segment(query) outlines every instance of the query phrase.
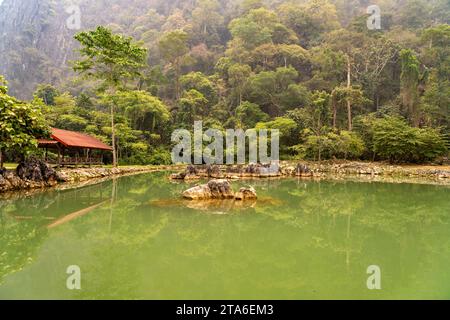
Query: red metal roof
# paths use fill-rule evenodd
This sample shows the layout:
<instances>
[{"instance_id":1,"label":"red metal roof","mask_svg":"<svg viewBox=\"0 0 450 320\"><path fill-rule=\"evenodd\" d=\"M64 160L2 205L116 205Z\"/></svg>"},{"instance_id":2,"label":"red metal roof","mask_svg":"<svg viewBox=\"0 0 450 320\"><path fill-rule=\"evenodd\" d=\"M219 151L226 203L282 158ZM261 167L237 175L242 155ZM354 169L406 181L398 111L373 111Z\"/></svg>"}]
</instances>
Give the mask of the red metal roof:
<instances>
[{"instance_id":1,"label":"red metal roof","mask_svg":"<svg viewBox=\"0 0 450 320\"><path fill-rule=\"evenodd\" d=\"M112 149L111 147L99 140L91 136L82 133L71 131L54 128L52 128L51 138L56 141L67 147L75 147L92 149L105 150L111 151ZM43 143L45 145L45 139Z\"/></svg>"}]
</instances>

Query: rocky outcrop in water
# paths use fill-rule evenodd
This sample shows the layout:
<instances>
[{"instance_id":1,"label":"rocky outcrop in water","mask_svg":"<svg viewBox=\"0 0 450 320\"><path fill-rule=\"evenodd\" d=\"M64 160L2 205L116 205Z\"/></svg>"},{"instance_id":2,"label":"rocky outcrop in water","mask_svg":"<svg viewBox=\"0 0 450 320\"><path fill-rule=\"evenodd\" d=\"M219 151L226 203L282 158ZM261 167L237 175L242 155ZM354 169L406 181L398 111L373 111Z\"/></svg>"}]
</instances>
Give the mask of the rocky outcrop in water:
<instances>
[{"instance_id":1,"label":"rocky outcrop in water","mask_svg":"<svg viewBox=\"0 0 450 320\"><path fill-rule=\"evenodd\" d=\"M187 190L183 192L183 198L191 200L207 200L216 199L221 200L225 199L246 200L255 200L257 196L255 189L252 187L242 187L238 192L234 193L229 181L225 179L213 179L206 184L198 185Z\"/></svg>"},{"instance_id":2,"label":"rocky outcrop in water","mask_svg":"<svg viewBox=\"0 0 450 320\"><path fill-rule=\"evenodd\" d=\"M193 200L208 199L234 199L234 193L228 180L222 179L214 179L216 180L211 180L206 184L196 186L187 190L183 192L183 197L187 199Z\"/></svg>"},{"instance_id":3,"label":"rocky outcrop in water","mask_svg":"<svg viewBox=\"0 0 450 320\"><path fill-rule=\"evenodd\" d=\"M238 200L252 200L257 199L257 197L256 190L252 187L242 187L235 195L235 199Z\"/></svg>"}]
</instances>

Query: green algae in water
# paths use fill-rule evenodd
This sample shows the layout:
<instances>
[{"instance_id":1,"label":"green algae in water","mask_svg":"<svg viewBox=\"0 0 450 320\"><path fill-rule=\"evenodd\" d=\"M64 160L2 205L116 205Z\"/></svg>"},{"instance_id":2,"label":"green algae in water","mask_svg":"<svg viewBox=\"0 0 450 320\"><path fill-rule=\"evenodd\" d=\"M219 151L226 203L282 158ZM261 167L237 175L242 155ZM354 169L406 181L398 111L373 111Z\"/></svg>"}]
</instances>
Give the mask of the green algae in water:
<instances>
[{"instance_id":1,"label":"green algae in water","mask_svg":"<svg viewBox=\"0 0 450 320\"><path fill-rule=\"evenodd\" d=\"M444 186L408 184L366 183L343 181L316 181L293 179L242 181L232 182L235 190L242 185L253 184L260 199L273 199L274 203L257 202L252 206L228 209L224 214L213 214L217 207L190 207L179 201L181 192L191 185L182 183L172 184L162 172L120 178L89 187L64 191L48 191L13 200L0 200L0 299L7 299L224 299L415 299L450 299L450 213L449 188ZM77 264L81 270L81 290L68 290L66 268ZM366 272L369 265L378 265L381 270L381 290L368 290L366 283L369 276ZM70 214L93 206L88 212L53 228L48 226Z\"/></svg>"}]
</instances>

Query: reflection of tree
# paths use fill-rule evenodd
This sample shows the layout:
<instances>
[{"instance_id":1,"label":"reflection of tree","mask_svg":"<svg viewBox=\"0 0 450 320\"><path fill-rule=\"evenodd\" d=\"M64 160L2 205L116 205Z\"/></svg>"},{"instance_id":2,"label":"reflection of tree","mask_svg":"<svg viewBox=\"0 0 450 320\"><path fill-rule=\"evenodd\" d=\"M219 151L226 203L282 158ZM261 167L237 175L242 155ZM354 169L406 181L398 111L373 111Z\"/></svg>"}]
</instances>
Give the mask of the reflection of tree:
<instances>
[{"instance_id":1,"label":"reflection of tree","mask_svg":"<svg viewBox=\"0 0 450 320\"><path fill-rule=\"evenodd\" d=\"M450 206L448 202L443 202L445 190L441 187L435 186L387 184L379 183L370 184L364 183L329 182L307 182L303 180L298 183L296 188L292 188L292 184L287 183L278 187L288 200L283 201L289 204L280 209L261 210L262 213L293 227L298 227L300 232L307 232L313 235L304 246L333 252L343 256L350 274L363 270L374 261L370 258L394 269L398 269L401 265L406 266L398 274L398 281L406 282L414 279L414 273L421 269L424 261L443 260L450 258L449 239L441 231L441 237L448 240L436 242L436 236L432 236L438 226L445 226L449 221ZM412 261L412 264L402 264L398 261ZM330 260L334 260L333 256L329 252ZM351 261L355 264L351 269Z\"/></svg>"},{"instance_id":2,"label":"reflection of tree","mask_svg":"<svg viewBox=\"0 0 450 320\"><path fill-rule=\"evenodd\" d=\"M379 264L383 270L388 270L384 283L392 288L404 288L408 285L425 289L426 279L421 280L424 270L442 271L443 263L450 262L448 228L450 208L445 196L448 191L443 187L337 181L333 182L295 179L238 181L233 183L235 188L250 184L257 189L259 199L254 207L232 210L221 216L176 202L188 184L171 184L165 174L144 174L106 182L89 191L91 197L102 190L104 199L114 199L91 213L57 227L57 233L51 236L80 246L79 263L83 273L83 291L74 298L114 299L119 298L200 298L281 298L367 297L365 269L371 264ZM27 224L39 230L38 226L45 226L49 221L26 220L17 223L8 215L15 210L14 203L9 203L1 225L9 227ZM13 238L23 242L24 252L34 247L34 256L47 235L42 235L39 241L30 243L20 239L30 232L23 228L21 236L11 232ZM61 208L74 206L71 196L59 199ZM155 205L162 199L173 199L174 204L170 206ZM74 263L72 255L61 251L60 259ZM270 197L278 200L277 204L265 205L261 200ZM41 217L48 216L47 211L35 208ZM87 196L84 192L77 194L78 203ZM10 256L1 262L12 265ZM15 270L19 270L24 262L18 261ZM11 240L7 245L14 250Z\"/></svg>"},{"instance_id":3,"label":"reflection of tree","mask_svg":"<svg viewBox=\"0 0 450 320\"><path fill-rule=\"evenodd\" d=\"M40 229L36 227L36 222L28 221L17 222L10 219L6 220L2 213L0 212L2 223L0 227L0 242L1 246L0 257L0 285L7 275L21 270L26 264L32 262L37 251L45 239L47 235L46 229Z\"/></svg>"},{"instance_id":4,"label":"reflection of tree","mask_svg":"<svg viewBox=\"0 0 450 320\"><path fill-rule=\"evenodd\" d=\"M48 191L35 194L32 196L20 195L14 200L8 200L0 201L0 273L0 283L6 275L16 272L22 269L29 263L33 261L40 247L48 236L48 232L46 226L50 223L73 212L94 204L103 199L104 194L104 190L98 186L93 186L74 190L62 191Z\"/></svg>"}]
</instances>

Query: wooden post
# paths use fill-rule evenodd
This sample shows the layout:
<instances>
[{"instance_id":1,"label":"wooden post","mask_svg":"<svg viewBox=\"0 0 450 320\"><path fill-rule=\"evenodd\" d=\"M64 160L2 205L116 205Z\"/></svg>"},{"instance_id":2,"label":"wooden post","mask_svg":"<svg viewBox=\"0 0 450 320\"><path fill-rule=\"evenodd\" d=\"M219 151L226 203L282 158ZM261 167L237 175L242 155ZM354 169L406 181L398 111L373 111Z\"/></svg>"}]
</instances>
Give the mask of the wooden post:
<instances>
[{"instance_id":1,"label":"wooden post","mask_svg":"<svg viewBox=\"0 0 450 320\"><path fill-rule=\"evenodd\" d=\"M58 153L57 166L59 168L60 168L61 162L61 151L60 146L61 145L57 144Z\"/></svg>"}]
</instances>

